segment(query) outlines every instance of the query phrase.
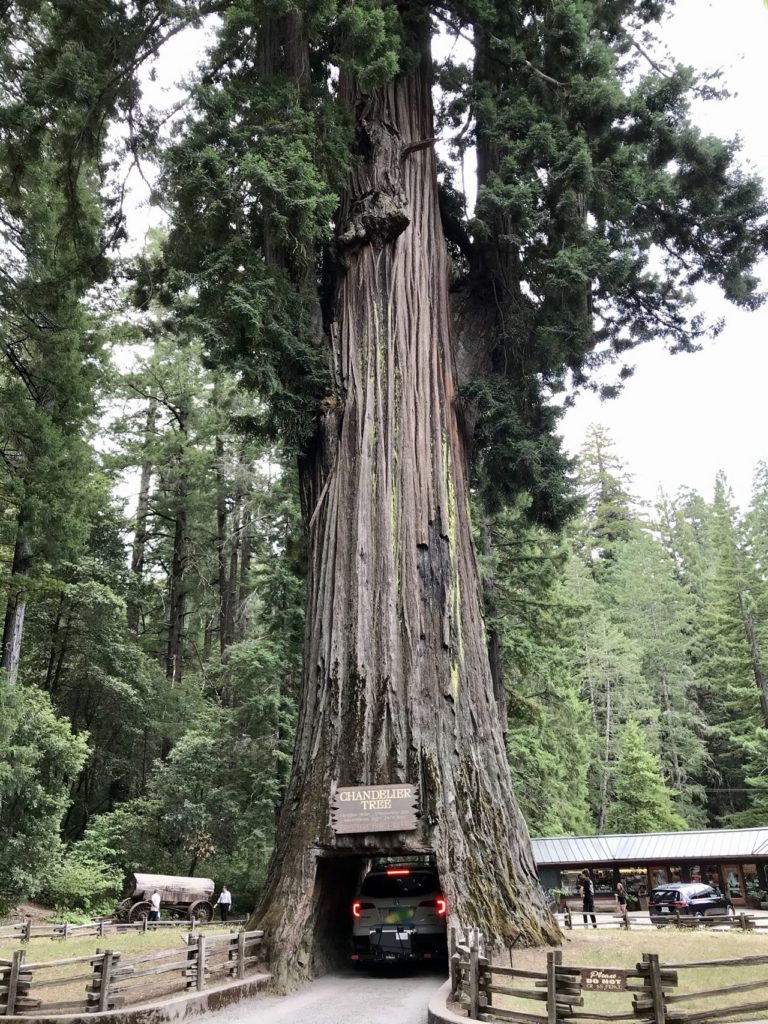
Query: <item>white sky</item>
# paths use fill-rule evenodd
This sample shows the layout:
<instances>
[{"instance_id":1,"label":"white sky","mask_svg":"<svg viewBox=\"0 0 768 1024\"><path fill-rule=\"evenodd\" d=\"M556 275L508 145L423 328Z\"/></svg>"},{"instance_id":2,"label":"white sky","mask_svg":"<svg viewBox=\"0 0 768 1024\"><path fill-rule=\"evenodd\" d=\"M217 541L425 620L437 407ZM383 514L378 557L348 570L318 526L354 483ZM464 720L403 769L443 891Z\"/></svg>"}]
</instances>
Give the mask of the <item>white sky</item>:
<instances>
[{"instance_id":1,"label":"white sky","mask_svg":"<svg viewBox=\"0 0 768 1024\"><path fill-rule=\"evenodd\" d=\"M647 345L629 354L637 369L618 399L602 403L594 394L581 395L562 421L567 448L574 454L582 444L588 424L599 421L612 433L618 452L634 476L634 492L644 499L654 500L660 484L671 493L684 484L695 488L711 499L716 470L723 468L742 507L749 502L752 472L759 459L768 458L765 391L768 381L768 306L754 313L745 313L724 302L713 288L704 290L700 307L714 318L725 316L726 326L720 337L696 354L671 356L659 345ZM765 114L768 95L768 12L761 0L678 0L675 16L664 26L663 37L676 59L699 68L722 68L732 99L698 105L694 117L703 130L725 137L742 136L744 157L768 182L768 133ZM762 275L768 291L768 265Z\"/></svg>"},{"instance_id":2,"label":"white sky","mask_svg":"<svg viewBox=\"0 0 768 1024\"><path fill-rule=\"evenodd\" d=\"M634 477L634 493L652 502L661 484L669 493L686 484L710 498L717 469L724 469L742 507L749 501L752 473L758 460L768 457L768 441L764 426L764 391L768 383L768 305L754 314L742 312L723 301L715 289L702 289L701 308L713 319L724 317L727 324L720 337L696 354L671 356L659 345L645 345L629 355L637 370L618 399L603 403L592 393L581 395L563 419L562 428L568 451L577 453L590 422L600 422L611 432L618 450ZM674 16L663 26L662 37L674 58L700 69L722 68L731 99L696 106L694 118L705 131L725 137L741 136L744 157L768 183L768 134L765 111L768 94L768 13L762 0L677 0ZM172 84L191 71L204 50L205 36L200 31L183 33L169 43L158 66L156 82L145 82L146 100L162 109L181 96ZM148 223L160 223L162 216L145 208L129 216L136 246ZM134 202L139 203L146 192L134 175ZM768 262L762 270L768 291Z\"/></svg>"}]
</instances>

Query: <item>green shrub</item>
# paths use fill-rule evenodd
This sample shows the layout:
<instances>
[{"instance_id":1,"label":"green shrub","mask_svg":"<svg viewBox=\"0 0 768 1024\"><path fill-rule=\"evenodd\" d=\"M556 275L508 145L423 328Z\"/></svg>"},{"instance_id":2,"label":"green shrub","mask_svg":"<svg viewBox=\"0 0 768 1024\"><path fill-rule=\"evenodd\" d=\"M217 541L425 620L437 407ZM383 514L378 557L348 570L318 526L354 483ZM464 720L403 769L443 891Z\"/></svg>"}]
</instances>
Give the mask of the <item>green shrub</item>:
<instances>
[{"instance_id":1,"label":"green shrub","mask_svg":"<svg viewBox=\"0 0 768 1024\"><path fill-rule=\"evenodd\" d=\"M111 912L118 900L121 888L122 877L119 871L105 864L86 861L79 857L76 851L68 851L48 872L42 886L41 895L44 901L55 907L58 912L77 912L88 915Z\"/></svg>"},{"instance_id":2,"label":"green shrub","mask_svg":"<svg viewBox=\"0 0 768 1024\"><path fill-rule=\"evenodd\" d=\"M87 737L73 735L70 724L57 716L47 695L37 690L8 685L4 672L0 672L0 913L4 913L19 901L37 895L42 878L61 854L59 824L70 803L70 788L88 754Z\"/></svg>"}]
</instances>

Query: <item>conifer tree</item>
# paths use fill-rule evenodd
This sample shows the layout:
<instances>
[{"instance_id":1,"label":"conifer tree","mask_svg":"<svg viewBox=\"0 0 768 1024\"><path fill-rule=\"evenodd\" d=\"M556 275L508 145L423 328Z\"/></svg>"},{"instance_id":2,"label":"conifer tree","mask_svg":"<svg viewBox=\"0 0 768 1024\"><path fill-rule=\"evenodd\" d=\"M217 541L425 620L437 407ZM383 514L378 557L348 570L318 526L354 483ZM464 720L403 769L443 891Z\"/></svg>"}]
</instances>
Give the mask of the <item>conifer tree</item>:
<instances>
[{"instance_id":1,"label":"conifer tree","mask_svg":"<svg viewBox=\"0 0 768 1024\"><path fill-rule=\"evenodd\" d=\"M422 817L418 834L371 839L376 851L435 850L452 911L506 941L542 941L551 927L535 890L527 840L509 786L485 644L467 506L470 457L489 503L529 490L528 516L555 526L571 508L547 393L647 337L663 335L673 349L687 347L706 330L687 305L692 283L717 281L734 302L753 304L756 284L750 269L765 245L760 185L735 167L735 148L697 133L686 117L690 95L707 84L686 69L638 68L633 35L653 26L664 11L657 3L469 4L387 6L372 2L353 6L296 4L287 12L235 2L227 13L180 139L166 155L167 187L176 215L168 249L178 286L197 296L192 311L210 358L225 359L265 397L265 425L298 448L309 547L309 592L304 676L296 753L272 868L258 915L285 954L277 973L283 979L323 965L308 892L322 908L334 852L366 853L365 843L333 836L325 813L332 784L413 780L421 793ZM468 224L461 195L439 176L432 143L443 126L477 142L479 195L476 220ZM446 102L436 117L432 108L431 15L476 42L469 62L439 69ZM494 806L494 826L469 808ZM665 264L663 278L650 268L657 247Z\"/></svg>"},{"instance_id":2,"label":"conifer tree","mask_svg":"<svg viewBox=\"0 0 768 1024\"><path fill-rule=\"evenodd\" d=\"M686 828L687 823L675 810L672 791L664 785L658 762L647 748L641 729L636 720L630 720L623 731L620 756L617 763L612 788L612 798L606 816L606 827L613 832L643 833L661 831L678 831Z\"/></svg>"},{"instance_id":3,"label":"conifer tree","mask_svg":"<svg viewBox=\"0 0 768 1024\"><path fill-rule=\"evenodd\" d=\"M692 664L691 641L694 628L694 604L691 596L674 577L674 565L654 536L643 530L616 553L614 568L601 599L611 618L638 647L641 653L641 668L649 699L646 735L650 747L661 763L664 780L674 793L678 812L693 826L706 825L706 795L704 791L709 765L705 740L706 718L697 701L700 686Z\"/></svg>"},{"instance_id":4,"label":"conifer tree","mask_svg":"<svg viewBox=\"0 0 768 1024\"><path fill-rule=\"evenodd\" d=\"M621 547L638 534L637 517L629 490L630 482L625 466L616 454L613 440L603 426L592 424L587 433L578 461L577 488L584 501L584 507L576 540L585 561L597 579L604 578Z\"/></svg>"},{"instance_id":5,"label":"conifer tree","mask_svg":"<svg viewBox=\"0 0 768 1024\"><path fill-rule=\"evenodd\" d=\"M579 661L578 632L585 610L568 589L568 552L562 538L526 522L521 508L494 515L492 529L492 556L482 558L481 569L485 579L492 572L494 595L493 608L486 604L487 623L490 636L497 635L506 694L504 704L508 718L507 749L516 794L532 834L591 833L593 826L588 789L588 776L594 741L589 706L581 694L581 681L575 667Z\"/></svg>"},{"instance_id":6,"label":"conifer tree","mask_svg":"<svg viewBox=\"0 0 768 1024\"><path fill-rule=\"evenodd\" d=\"M706 685L704 690L712 761L717 773L713 788L718 791L712 802L712 812L721 819L745 808L744 768L747 749L760 722L759 697L754 681L750 649L745 632L744 609L746 586L740 549L740 527L731 492L724 474L719 473L716 480L714 500L711 508L709 528L712 557L705 579L706 601L702 615L702 638Z\"/></svg>"},{"instance_id":7,"label":"conifer tree","mask_svg":"<svg viewBox=\"0 0 768 1024\"><path fill-rule=\"evenodd\" d=\"M346 854L435 852L452 915L478 925L500 942L541 942L556 937L537 886L526 830L512 793L487 654L469 512L472 483L494 511L528 491L525 517L554 528L574 509L549 395L652 336L687 349L707 332L690 303L691 286L710 281L745 308L758 302L752 267L767 245L760 183L738 168L735 146L701 135L688 120L689 99L711 86L687 69L640 65L635 37L654 28L666 5L645 0L422 4L344 3L273 5L234 0L224 8L215 43L191 98L188 118L164 156L163 188L175 214L166 250L168 286L184 308L185 329L210 365L225 363L260 399L248 425L298 456L300 493L308 541L307 628L296 753L259 916L278 945L277 976L283 981L324 966L322 909ZM0 188L14 238L43 220L41 275L25 277L24 261L0 301L8 311L28 286L44 285L23 312L54 302L63 326L60 381L87 356L81 297L105 273L104 250L120 222L116 207L102 208L105 134L116 114L125 117L133 154L158 137L154 119L136 119L136 70L170 33L215 4L67 5L12 2L3 31L3 165L12 169ZM177 450L166 473L170 616L165 660L170 685L183 677L194 595L188 590L193 493L188 409L177 403ZM413 834L348 840L332 835L326 812L332 785L412 780L418 788L422 815ZM436 160L433 143L442 130L477 147L479 195L475 218ZM228 651L233 572L225 573L219 520L200 581L219 580L216 610ZM467 61L434 68L429 47L438 23L473 41ZM44 412L58 439L79 436L91 393L73 415L61 396ZM15 506L20 579L43 531L27 529L26 481ZM43 319L34 322L34 359L3 370L25 403L29 368L38 374L46 337ZM8 634L18 637L23 599L12 597ZM614 662L619 638L606 627L606 650ZM443 86L440 111L431 109L436 82ZM66 229L53 247L55 219Z\"/></svg>"}]
</instances>

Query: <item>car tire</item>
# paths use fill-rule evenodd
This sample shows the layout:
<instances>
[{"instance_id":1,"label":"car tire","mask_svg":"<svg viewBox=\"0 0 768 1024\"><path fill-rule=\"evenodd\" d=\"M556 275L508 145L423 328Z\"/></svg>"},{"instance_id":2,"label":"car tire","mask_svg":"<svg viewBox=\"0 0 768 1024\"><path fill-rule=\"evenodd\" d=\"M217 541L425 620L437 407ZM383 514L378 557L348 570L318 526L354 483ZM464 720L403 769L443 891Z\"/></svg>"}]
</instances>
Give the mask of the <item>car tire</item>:
<instances>
[{"instance_id":1,"label":"car tire","mask_svg":"<svg viewBox=\"0 0 768 1024\"><path fill-rule=\"evenodd\" d=\"M694 912L694 916L698 919L703 919L705 916L705 912L701 910L699 910Z\"/></svg>"}]
</instances>

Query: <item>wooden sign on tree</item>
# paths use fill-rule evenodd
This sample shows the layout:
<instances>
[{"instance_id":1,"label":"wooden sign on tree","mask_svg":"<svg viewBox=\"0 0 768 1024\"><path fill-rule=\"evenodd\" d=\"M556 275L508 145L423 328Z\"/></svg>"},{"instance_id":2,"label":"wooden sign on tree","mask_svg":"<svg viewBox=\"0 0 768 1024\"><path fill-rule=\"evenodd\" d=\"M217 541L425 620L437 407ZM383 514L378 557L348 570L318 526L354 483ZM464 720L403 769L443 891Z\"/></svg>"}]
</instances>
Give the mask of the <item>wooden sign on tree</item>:
<instances>
[{"instance_id":1,"label":"wooden sign on tree","mask_svg":"<svg viewBox=\"0 0 768 1024\"><path fill-rule=\"evenodd\" d=\"M418 800L415 786L407 782L392 785L351 787L340 787L331 791L331 824L336 835L398 831L412 831L417 828L418 810Z\"/></svg>"}]
</instances>

